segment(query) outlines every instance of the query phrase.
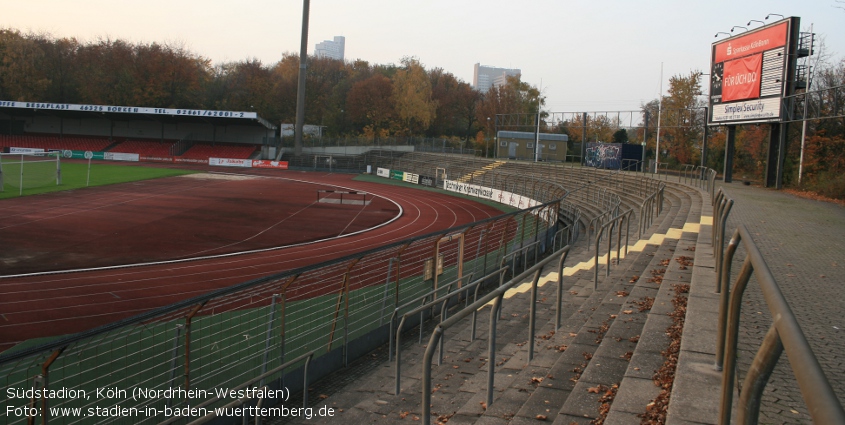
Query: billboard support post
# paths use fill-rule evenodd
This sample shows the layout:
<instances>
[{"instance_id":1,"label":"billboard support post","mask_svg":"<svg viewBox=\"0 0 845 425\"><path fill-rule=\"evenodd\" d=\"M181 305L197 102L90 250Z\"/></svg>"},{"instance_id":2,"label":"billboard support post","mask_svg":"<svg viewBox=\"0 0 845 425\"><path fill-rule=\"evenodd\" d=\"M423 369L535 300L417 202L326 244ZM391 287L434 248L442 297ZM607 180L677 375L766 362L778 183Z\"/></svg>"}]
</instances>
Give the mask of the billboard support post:
<instances>
[{"instance_id":1,"label":"billboard support post","mask_svg":"<svg viewBox=\"0 0 845 425\"><path fill-rule=\"evenodd\" d=\"M733 157L734 157L735 145L736 125L729 125L727 128L727 134L725 150L724 170L723 179L724 183L731 183L732 179Z\"/></svg>"}]
</instances>

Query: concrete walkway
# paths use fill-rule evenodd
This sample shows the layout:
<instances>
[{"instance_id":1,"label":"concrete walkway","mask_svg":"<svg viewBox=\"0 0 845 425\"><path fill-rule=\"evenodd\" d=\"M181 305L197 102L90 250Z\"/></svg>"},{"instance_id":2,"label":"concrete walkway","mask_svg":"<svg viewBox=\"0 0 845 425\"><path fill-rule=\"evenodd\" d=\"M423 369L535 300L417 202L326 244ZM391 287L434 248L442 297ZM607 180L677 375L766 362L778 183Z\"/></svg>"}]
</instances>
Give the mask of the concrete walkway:
<instances>
[{"instance_id":1,"label":"concrete walkway","mask_svg":"<svg viewBox=\"0 0 845 425\"><path fill-rule=\"evenodd\" d=\"M728 221L726 241L740 224L747 226L794 313L840 402L845 405L845 280L845 208L835 204L803 199L783 192L737 183L718 183L735 202ZM699 246L709 248L704 252L697 252L693 283L676 386L670 406L670 423L714 423L719 406L718 387L722 377L713 369L715 338L715 321L718 311L718 296L714 294L715 286L709 228L702 228ZM787 357L784 353L769 381L761 406L760 423L812 423ZM743 378L772 320L756 281L752 278L744 297L741 319L740 350L738 364L739 377ZM730 279L735 280L745 255L741 249L736 255ZM708 205L702 215L713 214Z\"/></svg>"}]
</instances>

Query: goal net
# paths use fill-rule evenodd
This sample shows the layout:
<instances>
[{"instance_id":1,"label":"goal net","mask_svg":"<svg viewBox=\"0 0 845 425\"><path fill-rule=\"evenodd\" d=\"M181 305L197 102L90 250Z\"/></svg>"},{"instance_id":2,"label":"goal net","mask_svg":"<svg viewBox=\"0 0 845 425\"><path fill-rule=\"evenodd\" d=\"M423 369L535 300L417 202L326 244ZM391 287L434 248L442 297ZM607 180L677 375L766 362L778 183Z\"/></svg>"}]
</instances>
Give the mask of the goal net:
<instances>
[{"instance_id":1,"label":"goal net","mask_svg":"<svg viewBox=\"0 0 845 425\"><path fill-rule=\"evenodd\" d=\"M0 191L5 191L7 187L18 189L20 194L25 189L41 187L49 185L61 185L61 177L60 152L44 152L42 153L0 153Z\"/></svg>"}]
</instances>

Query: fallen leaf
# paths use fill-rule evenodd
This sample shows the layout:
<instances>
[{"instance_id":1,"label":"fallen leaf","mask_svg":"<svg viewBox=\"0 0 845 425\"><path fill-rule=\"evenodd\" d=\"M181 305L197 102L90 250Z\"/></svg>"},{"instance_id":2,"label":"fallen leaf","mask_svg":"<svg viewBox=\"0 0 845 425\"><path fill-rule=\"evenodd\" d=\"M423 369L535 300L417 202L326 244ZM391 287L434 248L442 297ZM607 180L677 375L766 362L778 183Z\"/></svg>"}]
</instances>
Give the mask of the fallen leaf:
<instances>
[{"instance_id":1,"label":"fallen leaf","mask_svg":"<svg viewBox=\"0 0 845 425\"><path fill-rule=\"evenodd\" d=\"M545 415L539 415L539 414L535 416L535 419L544 421L547 420L547 416Z\"/></svg>"}]
</instances>

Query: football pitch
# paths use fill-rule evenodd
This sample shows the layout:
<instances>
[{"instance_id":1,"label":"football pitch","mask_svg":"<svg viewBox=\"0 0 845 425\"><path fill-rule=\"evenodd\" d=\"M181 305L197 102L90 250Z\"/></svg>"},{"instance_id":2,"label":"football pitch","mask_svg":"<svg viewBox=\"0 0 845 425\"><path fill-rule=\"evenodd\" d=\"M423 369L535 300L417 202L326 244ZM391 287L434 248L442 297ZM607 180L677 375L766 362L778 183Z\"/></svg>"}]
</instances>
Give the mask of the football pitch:
<instances>
[{"instance_id":1,"label":"football pitch","mask_svg":"<svg viewBox=\"0 0 845 425\"><path fill-rule=\"evenodd\" d=\"M14 180L12 173L5 180L3 190L0 194L0 199L12 198L45 193L78 189L88 187L99 186L189 174L196 173L200 171L128 165L117 165L98 163L91 163L89 172L89 164L85 162L63 162L61 164L61 184L57 185L55 181L36 187L24 187L22 193L17 185L10 184L9 180ZM3 162L4 170L9 170L8 165L17 165L13 163Z\"/></svg>"}]
</instances>

